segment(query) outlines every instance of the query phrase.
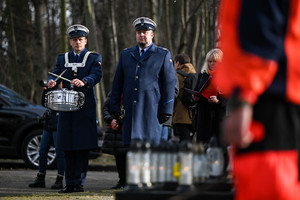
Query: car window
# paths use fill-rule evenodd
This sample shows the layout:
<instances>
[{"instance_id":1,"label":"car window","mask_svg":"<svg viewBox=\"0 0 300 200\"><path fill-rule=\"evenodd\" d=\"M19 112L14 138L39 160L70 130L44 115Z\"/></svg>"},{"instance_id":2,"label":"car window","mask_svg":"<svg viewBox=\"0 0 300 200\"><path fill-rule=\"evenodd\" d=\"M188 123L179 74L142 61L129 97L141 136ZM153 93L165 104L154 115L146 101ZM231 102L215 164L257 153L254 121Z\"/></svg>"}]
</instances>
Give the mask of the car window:
<instances>
[{"instance_id":1,"label":"car window","mask_svg":"<svg viewBox=\"0 0 300 200\"><path fill-rule=\"evenodd\" d=\"M14 105L20 106L21 105L28 105L30 102L23 97L17 93L1 85L0 88L0 96L6 101Z\"/></svg>"}]
</instances>

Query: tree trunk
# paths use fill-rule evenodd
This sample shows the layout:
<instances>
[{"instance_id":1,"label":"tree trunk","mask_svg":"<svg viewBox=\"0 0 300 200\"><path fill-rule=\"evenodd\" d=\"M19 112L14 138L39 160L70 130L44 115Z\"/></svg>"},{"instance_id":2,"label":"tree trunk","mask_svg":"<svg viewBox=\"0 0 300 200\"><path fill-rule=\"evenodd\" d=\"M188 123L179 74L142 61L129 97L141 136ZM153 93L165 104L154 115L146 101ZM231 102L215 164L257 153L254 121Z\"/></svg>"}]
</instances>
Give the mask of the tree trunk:
<instances>
[{"instance_id":1,"label":"tree trunk","mask_svg":"<svg viewBox=\"0 0 300 200\"><path fill-rule=\"evenodd\" d=\"M66 7L66 0L61 0L60 3L61 12L60 17L60 52L63 53L68 51L68 39L66 33L67 28Z\"/></svg>"},{"instance_id":2,"label":"tree trunk","mask_svg":"<svg viewBox=\"0 0 300 200\"><path fill-rule=\"evenodd\" d=\"M118 44L117 36L116 25L115 8L115 0L111 0L110 2L111 18L112 35L113 51L113 65L116 66L118 62L118 57L119 53Z\"/></svg>"},{"instance_id":3,"label":"tree trunk","mask_svg":"<svg viewBox=\"0 0 300 200\"><path fill-rule=\"evenodd\" d=\"M195 35L193 44L192 48L191 63L194 65L192 66L196 66L196 58L197 58L196 54L196 50L199 42L200 34L200 24L201 22L200 15L197 15L196 18L197 18L196 25Z\"/></svg>"},{"instance_id":4,"label":"tree trunk","mask_svg":"<svg viewBox=\"0 0 300 200\"><path fill-rule=\"evenodd\" d=\"M150 18L155 22L158 23L157 13L156 8L156 0L150 0L148 1L149 3ZM157 45L158 44L160 40L159 39L160 36L159 31L155 31L155 37L153 39L153 43L154 41Z\"/></svg>"},{"instance_id":5,"label":"tree trunk","mask_svg":"<svg viewBox=\"0 0 300 200\"><path fill-rule=\"evenodd\" d=\"M170 16L169 1L165 1L165 17L166 25L167 41L167 45L171 53L172 56L173 54L173 50L172 39L171 35L172 31L170 23Z\"/></svg>"},{"instance_id":6,"label":"tree trunk","mask_svg":"<svg viewBox=\"0 0 300 200\"><path fill-rule=\"evenodd\" d=\"M8 51L9 59L9 63L8 61L11 70L9 71L11 77L20 77L18 73L17 64L18 55L17 50L15 33L14 28L14 20L12 14L11 4L11 0L6 0L7 9L8 17L8 25L9 27L8 36L11 36L8 38L9 42ZM10 82L12 83L11 87L17 89L20 87L20 80L21 79L17 78L13 80L15 81Z\"/></svg>"},{"instance_id":7,"label":"tree trunk","mask_svg":"<svg viewBox=\"0 0 300 200\"><path fill-rule=\"evenodd\" d=\"M181 18L179 19L181 19L182 29L182 33L180 39L180 43L179 48L177 52L177 53L181 53L186 51L186 31L187 27L186 20L186 15L185 11L186 5L186 0L181 0L180 14Z\"/></svg>"},{"instance_id":8,"label":"tree trunk","mask_svg":"<svg viewBox=\"0 0 300 200\"><path fill-rule=\"evenodd\" d=\"M33 51L33 55L35 55L32 64L33 62L33 71L32 75L34 75L35 76L37 81L42 80L44 76L43 76L46 71L47 71L46 62L46 50L45 43L46 45L44 28L46 23L42 20L46 18L45 17L46 12L45 1L33 0L32 1L35 10L34 15L34 25L35 30L34 34L35 42L33 48L32 46ZM32 80L30 100L34 102L40 102L40 98L43 88L42 88L38 86L38 82Z\"/></svg>"},{"instance_id":9,"label":"tree trunk","mask_svg":"<svg viewBox=\"0 0 300 200\"><path fill-rule=\"evenodd\" d=\"M208 48L209 44L208 46L209 42L209 24L208 9L208 4L207 0L204 0L204 9L205 17L204 15L205 21L205 38L204 43L205 43L204 47L205 51L205 55L209 50Z\"/></svg>"},{"instance_id":10,"label":"tree trunk","mask_svg":"<svg viewBox=\"0 0 300 200\"><path fill-rule=\"evenodd\" d=\"M94 51L99 52L99 48L97 44L97 33L95 28L96 26L95 19L95 15L92 4L90 0L86 0L85 2L84 0L85 21L86 26L89 28L90 32L88 36L88 45L89 49ZM99 121L100 125L100 127L103 127L102 106L102 103L104 100L106 96L105 94L104 87L100 87L101 84L103 84L103 81L100 81L100 83L95 85L95 89L97 106L97 117Z\"/></svg>"}]
</instances>

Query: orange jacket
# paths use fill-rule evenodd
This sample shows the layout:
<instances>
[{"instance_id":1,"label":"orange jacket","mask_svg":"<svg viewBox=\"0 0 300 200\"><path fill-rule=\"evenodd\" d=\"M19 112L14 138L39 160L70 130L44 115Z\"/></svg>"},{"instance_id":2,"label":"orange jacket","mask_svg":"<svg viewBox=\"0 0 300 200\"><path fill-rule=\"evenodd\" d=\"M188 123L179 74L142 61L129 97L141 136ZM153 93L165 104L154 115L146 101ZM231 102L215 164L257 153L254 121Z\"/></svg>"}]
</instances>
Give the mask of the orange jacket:
<instances>
[{"instance_id":1,"label":"orange jacket","mask_svg":"<svg viewBox=\"0 0 300 200\"><path fill-rule=\"evenodd\" d=\"M242 92L241 97L251 103L255 103L259 95L265 92L285 96L288 101L296 104L300 104L300 57L299 53L300 45L300 0L280 1L269 1L253 0L249 1L243 0L223 0L220 6L219 21L221 33L221 48L224 54L222 62L218 64L216 77L217 85L221 87L222 91L230 94L234 88L240 88Z\"/></svg>"}]
</instances>

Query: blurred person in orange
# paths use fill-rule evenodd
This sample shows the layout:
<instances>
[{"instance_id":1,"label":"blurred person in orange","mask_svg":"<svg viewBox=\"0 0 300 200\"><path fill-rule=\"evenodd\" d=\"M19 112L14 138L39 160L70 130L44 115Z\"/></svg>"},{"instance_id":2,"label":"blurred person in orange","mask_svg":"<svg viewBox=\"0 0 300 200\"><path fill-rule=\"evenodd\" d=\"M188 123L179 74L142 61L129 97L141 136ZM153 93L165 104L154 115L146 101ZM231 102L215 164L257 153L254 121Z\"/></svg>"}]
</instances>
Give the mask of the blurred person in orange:
<instances>
[{"instance_id":1,"label":"blurred person in orange","mask_svg":"<svg viewBox=\"0 0 300 200\"><path fill-rule=\"evenodd\" d=\"M300 58L297 51L300 47L300 0L292 0L264 1L258 0L236 0L232 1L221 1L219 19L221 31L221 48L224 53L223 61L218 64L215 77L216 83L229 97L228 105L230 112L223 125L224 141L236 147L233 169L235 188L235 199L241 200L254 199L279 199L289 200L300 199L299 155L300 143L300 105Z\"/></svg>"}]
</instances>

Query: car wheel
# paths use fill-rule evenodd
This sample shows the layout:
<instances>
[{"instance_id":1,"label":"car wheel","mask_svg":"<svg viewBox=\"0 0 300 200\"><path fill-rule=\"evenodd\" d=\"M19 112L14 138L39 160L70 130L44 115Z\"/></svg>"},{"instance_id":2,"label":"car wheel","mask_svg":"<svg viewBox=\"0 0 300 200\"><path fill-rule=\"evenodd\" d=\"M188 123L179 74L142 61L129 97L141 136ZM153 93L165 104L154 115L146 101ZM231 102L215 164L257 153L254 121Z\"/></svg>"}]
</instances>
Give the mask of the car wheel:
<instances>
[{"instance_id":1,"label":"car wheel","mask_svg":"<svg viewBox=\"0 0 300 200\"><path fill-rule=\"evenodd\" d=\"M35 130L29 133L25 138L22 145L22 157L24 161L26 166L32 169L38 169L39 163L39 153L40 143L42 135L42 131L40 128L39 130ZM50 148L48 154L48 168L51 169L55 169L56 167L56 154L54 146L50 146Z\"/></svg>"}]
</instances>

